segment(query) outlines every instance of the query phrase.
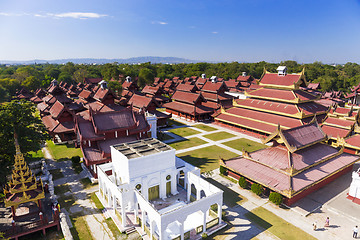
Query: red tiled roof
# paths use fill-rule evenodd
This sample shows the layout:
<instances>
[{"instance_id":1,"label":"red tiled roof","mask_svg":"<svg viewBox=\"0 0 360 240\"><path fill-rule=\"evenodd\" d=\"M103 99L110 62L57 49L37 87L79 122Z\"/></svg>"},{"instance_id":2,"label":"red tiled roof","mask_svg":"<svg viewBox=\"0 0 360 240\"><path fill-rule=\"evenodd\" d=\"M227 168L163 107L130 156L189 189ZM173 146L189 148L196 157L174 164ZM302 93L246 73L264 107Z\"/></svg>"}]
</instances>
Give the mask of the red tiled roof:
<instances>
[{"instance_id":1,"label":"red tiled roof","mask_svg":"<svg viewBox=\"0 0 360 240\"><path fill-rule=\"evenodd\" d=\"M92 84L97 84L103 80L102 78L85 78L84 81L85 83Z\"/></svg>"},{"instance_id":2,"label":"red tiled roof","mask_svg":"<svg viewBox=\"0 0 360 240\"><path fill-rule=\"evenodd\" d=\"M359 148L360 148L360 135L358 134L356 134L346 139L345 140L346 144Z\"/></svg>"},{"instance_id":3,"label":"red tiled roof","mask_svg":"<svg viewBox=\"0 0 360 240\"><path fill-rule=\"evenodd\" d=\"M101 139L105 139L105 136L102 134L96 134L93 126L91 122L87 121L81 121L81 119L79 123L78 121L77 129L78 128L80 136L82 137L82 140L90 140Z\"/></svg>"},{"instance_id":4,"label":"red tiled roof","mask_svg":"<svg viewBox=\"0 0 360 240\"><path fill-rule=\"evenodd\" d=\"M238 87L242 86L240 82L236 81L234 80L236 79L231 79L227 81L224 81L224 82L229 89L234 88L240 88Z\"/></svg>"},{"instance_id":5,"label":"red tiled roof","mask_svg":"<svg viewBox=\"0 0 360 240\"><path fill-rule=\"evenodd\" d=\"M100 86L93 97L95 99L99 101L101 101L105 99L106 98L108 94L111 94L111 91L107 88L104 89L102 88Z\"/></svg>"},{"instance_id":6,"label":"red tiled roof","mask_svg":"<svg viewBox=\"0 0 360 240\"><path fill-rule=\"evenodd\" d=\"M42 101L42 99L37 96L35 96L31 98L30 101L36 104L43 102Z\"/></svg>"},{"instance_id":7,"label":"red tiled roof","mask_svg":"<svg viewBox=\"0 0 360 240\"><path fill-rule=\"evenodd\" d=\"M350 130L349 129L345 129L332 126L324 125L320 126L322 127L323 132L329 136L329 138L334 138L341 137L343 138L349 135L350 134Z\"/></svg>"},{"instance_id":8,"label":"red tiled roof","mask_svg":"<svg viewBox=\"0 0 360 240\"><path fill-rule=\"evenodd\" d=\"M197 106L195 109L194 105L178 102L170 102L165 104L162 106L168 109L175 110L175 111L189 114L194 115L194 111L196 110L196 114L211 114L213 111L213 109L203 106Z\"/></svg>"},{"instance_id":9,"label":"red tiled roof","mask_svg":"<svg viewBox=\"0 0 360 240\"><path fill-rule=\"evenodd\" d=\"M202 95L198 93L184 92L180 91L176 91L173 95L172 98L173 100L186 103L193 104L199 101L199 99L201 99L205 100Z\"/></svg>"},{"instance_id":10,"label":"red tiled roof","mask_svg":"<svg viewBox=\"0 0 360 240\"><path fill-rule=\"evenodd\" d=\"M321 89L320 84L321 83L309 83L307 87L307 88L312 89L314 90Z\"/></svg>"},{"instance_id":11,"label":"red tiled roof","mask_svg":"<svg viewBox=\"0 0 360 240\"><path fill-rule=\"evenodd\" d=\"M95 111L92 116L92 120L95 127L95 131L97 134L109 131L124 130L129 129L136 128L135 116L134 115L132 111L133 110L126 109L119 111L99 112L95 113Z\"/></svg>"},{"instance_id":12,"label":"red tiled roof","mask_svg":"<svg viewBox=\"0 0 360 240\"><path fill-rule=\"evenodd\" d=\"M266 73L262 78L260 81L260 84L263 85L270 85L287 86L291 86L298 82L301 76L302 75L296 74L288 74L284 76L280 76L276 73Z\"/></svg>"},{"instance_id":13,"label":"red tiled roof","mask_svg":"<svg viewBox=\"0 0 360 240\"><path fill-rule=\"evenodd\" d=\"M223 90L224 91L228 90L228 88L226 86L224 82L218 82L214 83L210 81L207 81L204 85L201 90L202 91L208 92L215 93L219 92Z\"/></svg>"},{"instance_id":14,"label":"red tiled roof","mask_svg":"<svg viewBox=\"0 0 360 240\"><path fill-rule=\"evenodd\" d=\"M262 123L268 123L273 124L277 126L279 124L283 127L290 128L297 127L303 125L301 121L301 120L284 116L262 112L241 108L231 108L226 110L226 113L229 114L236 115L232 117L234 117L249 118L247 119L257 120Z\"/></svg>"},{"instance_id":15,"label":"red tiled roof","mask_svg":"<svg viewBox=\"0 0 360 240\"><path fill-rule=\"evenodd\" d=\"M134 107L147 109L153 101L153 99L148 97L135 94L130 98L130 100L128 102L129 105L133 105Z\"/></svg>"},{"instance_id":16,"label":"red tiled roof","mask_svg":"<svg viewBox=\"0 0 360 240\"><path fill-rule=\"evenodd\" d=\"M204 78L199 77L196 81L197 86L199 84L200 85L204 85L207 81L207 79L202 79Z\"/></svg>"},{"instance_id":17,"label":"red tiled roof","mask_svg":"<svg viewBox=\"0 0 360 240\"><path fill-rule=\"evenodd\" d=\"M245 76L239 75L236 80L239 81L250 81L252 77L249 75L250 76Z\"/></svg>"},{"instance_id":18,"label":"red tiled roof","mask_svg":"<svg viewBox=\"0 0 360 240\"><path fill-rule=\"evenodd\" d=\"M239 99L235 100L237 104L241 106L242 107L256 109L261 111L270 112L275 112L282 115L283 114L287 114L294 115L300 113L302 109L303 111L306 115L311 115L317 113L324 112L328 109L322 105L312 102L301 103L297 105L293 104L278 102L273 102L275 101L256 99L248 98L246 99Z\"/></svg>"},{"instance_id":19,"label":"red tiled roof","mask_svg":"<svg viewBox=\"0 0 360 240\"><path fill-rule=\"evenodd\" d=\"M37 105L37 109L42 112L43 111L44 111L49 108L49 104L48 106L45 102L42 102Z\"/></svg>"},{"instance_id":20,"label":"red tiled roof","mask_svg":"<svg viewBox=\"0 0 360 240\"><path fill-rule=\"evenodd\" d=\"M196 86L194 85L184 84L180 84L176 87L176 91L190 92L194 92L198 90Z\"/></svg>"},{"instance_id":21,"label":"red tiled roof","mask_svg":"<svg viewBox=\"0 0 360 240\"><path fill-rule=\"evenodd\" d=\"M50 109L49 112L54 119L58 119L59 117L65 109L64 105L62 104L58 101L56 101Z\"/></svg>"},{"instance_id":22,"label":"red tiled roof","mask_svg":"<svg viewBox=\"0 0 360 240\"><path fill-rule=\"evenodd\" d=\"M250 119L246 118L236 117L222 113L215 118L215 120L217 120L233 124L242 126L243 127L256 130L262 132L270 134L270 133L274 132L277 128L277 127L271 124L269 124L265 122L260 122Z\"/></svg>"},{"instance_id":23,"label":"red tiled roof","mask_svg":"<svg viewBox=\"0 0 360 240\"><path fill-rule=\"evenodd\" d=\"M89 100L87 99L91 96L92 92L88 90L84 89L83 89L78 96L81 98L82 98L86 100Z\"/></svg>"},{"instance_id":24,"label":"red tiled roof","mask_svg":"<svg viewBox=\"0 0 360 240\"><path fill-rule=\"evenodd\" d=\"M295 101L297 97L298 98L303 101L308 101L315 100L316 96L310 94L305 92L302 90L285 90L277 89L263 88L259 88L259 89L252 91L246 92L252 97L256 98L269 99L267 98L274 99L280 101Z\"/></svg>"},{"instance_id":25,"label":"red tiled roof","mask_svg":"<svg viewBox=\"0 0 360 240\"><path fill-rule=\"evenodd\" d=\"M289 176L283 173L277 171L268 167L255 162L244 158L230 160L225 162L227 166L250 178L263 185L268 186L277 191L282 191L290 189L290 185ZM330 174L335 172L343 167L348 165L356 161L357 157L344 153L339 156L324 162L318 165L296 175L291 179L292 187L295 192L299 191L308 186L323 179Z\"/></svg>"},{"instance_id":26,"label":"red tiled roof","mask_svg":"<svg viewBox=\"0 0 360 240\"><path fill-rule=\"evenodd\" d=\"M225 93L220 93L220 94L205 92L201 92L202 96L207 100L213 101L217 101L220 100L218 101L232 100L233 98L233 97Z\"/></svg>"},{"instance_id":27,"label":"red tiled roof","mask_svg":"<svg viewBox=\"0 0 360 240\"><path fill-rule=\"evenodd\" d=\"M157 86L158 87L154 87L146 85L141 92L143 93L147 93L153 95L158 94L160 90L161 89Z\"/></svg>"},{"instance_id":28,"label":"red tiled roof","mask_svg":"<svg viewBox=\"0 0 360 240\"><path fill-rule=\"evenodd\" d=\"M344 115L349 115L352 110L351 108L338 107L335 109L335 113L341 114Z\"/></svg>"},{"instance_id":29,"label":"red tiled roof","mask_svg":"<svg viewBox=\"0 0 360 240\"><path fill-rule=\"evenodd\" d=\"M321 129L317 123L318 122L313 122L313 123L285 130L282 130L281 132L285 139L284 139L288 144L296 149L305 147L315 143L318 142L326 140L326 135Z\"/></svg>"},{"instance_id":30,"label":"red tiled roof","mask_svg":"<svg viewBox=\"0 0 360 240\"><path fill-rule=\"evenodd\" d=\"M328 117L324 122L323 124L328 125L335 125L343 128L347 128L350 129L355 123L354 121L342 119L332 117Z\"/></svg>"},{"instance_id":31,"label":"red tiled roof","mask_svg":"<svg viewBox=\"0 0 360 240\"><path fill-rule=\"evenodd\" d=\"M97 164L95 163L105 159L102 154L102 153L99 149L91 147L82 147L81 145L81 149L85 159L86 159L92 163L90 164Z\"/></svg>"}]
</instances>

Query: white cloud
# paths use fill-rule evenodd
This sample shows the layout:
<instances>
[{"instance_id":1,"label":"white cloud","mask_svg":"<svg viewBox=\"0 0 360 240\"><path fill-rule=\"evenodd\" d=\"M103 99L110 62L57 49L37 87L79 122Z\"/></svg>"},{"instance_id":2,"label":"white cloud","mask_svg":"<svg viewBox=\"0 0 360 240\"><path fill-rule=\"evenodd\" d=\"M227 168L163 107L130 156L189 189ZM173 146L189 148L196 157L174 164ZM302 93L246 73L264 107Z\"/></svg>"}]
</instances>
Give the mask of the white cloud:
<instances>
[{"instance_id":1,"label":"white cloud","mask_svg":"<svg viewBox=\"0 0 360 240\"><path fill-rule=\"evenodd\" d=\"M46 15L58 18L69 18L84 19L95 18L99 18L109 16L105 14L92 13L90 12L65 12L67 13L63 13L57 14L49 13Z\"/></svg>"},{"instance_id":2,"label":"white cloud","mask_svg":"<svg viewBox=\"0 0 360 240\"><path fill-rule=\"evenodd\" d=\"M169 23L166 22L160 21L153 21L150 23L155 24L165 25Z\"/></svg>"},{"instance_id":3,"label":"white cloud","mask_svg":"<svg viewBox=\"0 0 360 240\"><path fill-rule=\"evenodd\" d=\"M12 13L0 12L0 16L10 16L8 17L15 16L24 16L43 17L50 17L59 19L60 18L69 18L82 19L99 18L109 16L105 14L92 13L90 12L75 12L55 13L30 13Z\"/></svg>"},{"instance_id":4,"label":"white cloud","mask_svg":"<svg viewBox=\"0 0 360 240\"><path fill-rule=\"evenodd\" d=\"M212 34L218 34L218 32L214 31L213 30Z\"/></svg>"}]
</instances>

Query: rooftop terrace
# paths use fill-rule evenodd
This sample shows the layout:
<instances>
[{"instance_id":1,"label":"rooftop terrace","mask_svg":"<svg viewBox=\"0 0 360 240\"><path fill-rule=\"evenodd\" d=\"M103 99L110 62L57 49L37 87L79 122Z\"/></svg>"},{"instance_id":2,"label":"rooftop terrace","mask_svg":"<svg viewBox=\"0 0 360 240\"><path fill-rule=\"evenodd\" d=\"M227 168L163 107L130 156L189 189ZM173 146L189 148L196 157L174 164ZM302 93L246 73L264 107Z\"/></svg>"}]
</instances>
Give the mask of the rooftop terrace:
<instances>
[{"instance_id":1,"label":"rooftop terrace","mask_svg":"<svg viewBox=\"0 0 360 240\"><path fill-rule=\"evenodd\" d=\"M131 159L149 155L160 152L168 151L172 149L172 148L158 140L153 138L147 138L149 139L144 139L131 142L114 145L113 147L117 150L123 154L129 159Z\"/></svg>"}]
</instances>

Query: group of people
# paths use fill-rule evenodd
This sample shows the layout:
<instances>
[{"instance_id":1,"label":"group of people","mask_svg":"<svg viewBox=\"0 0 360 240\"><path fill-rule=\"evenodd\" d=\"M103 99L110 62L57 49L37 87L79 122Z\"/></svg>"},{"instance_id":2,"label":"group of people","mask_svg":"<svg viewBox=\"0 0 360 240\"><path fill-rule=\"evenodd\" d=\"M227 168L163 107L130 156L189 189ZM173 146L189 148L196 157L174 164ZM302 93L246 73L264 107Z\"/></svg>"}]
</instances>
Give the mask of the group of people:
<instances>
[{"instance_id":1,"label":"group of people","mask_svg":"<svg viewBox=\"0 0 360 240\"><path fill-rule=\"evenodd\" d=\"M358 231L358 229L359 231L358 226L355 226L353 229L353 238L357 238ZM328 227L330 226L329 223L329 217L327 217L325 221L324 227ZM313 229L316 230L317 228L317 224L316 220L313 224Z\"/></svg>"}]
</instances>

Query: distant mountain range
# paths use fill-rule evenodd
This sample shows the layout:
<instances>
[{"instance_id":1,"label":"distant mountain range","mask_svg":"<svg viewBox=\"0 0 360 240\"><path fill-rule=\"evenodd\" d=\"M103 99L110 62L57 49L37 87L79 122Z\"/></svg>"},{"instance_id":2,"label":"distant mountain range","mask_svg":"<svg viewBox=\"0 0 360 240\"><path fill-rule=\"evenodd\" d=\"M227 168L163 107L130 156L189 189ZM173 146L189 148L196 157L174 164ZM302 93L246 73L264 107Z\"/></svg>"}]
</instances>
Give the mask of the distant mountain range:
<instances>
[{"instance_id":1,"label":"distant mountain range","mask_svg":"<svg viewBox=\"0 0 360 240\"><path fill-rule=\"evenodd\" d=\"M179 63L196 63L202 61L196 60L191 60L182 58L172 57L162 57L148 56L143 57L136 57L124 59L108 59L102 58L103 59L90 58L72 58L68 59L46 60L40 60L38 59L22 61L6 60L0 60L0 64L35 64L33 63L42 64L46 63L53 64L64 64L68 62L72 62L75 64L99 64L112 63L116 62L121 63L133 64L149 62L154 63L174 64Z\"/></svg>"}]
</instances>

